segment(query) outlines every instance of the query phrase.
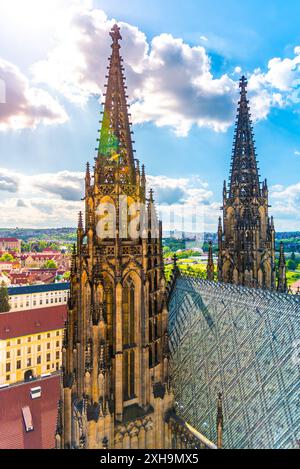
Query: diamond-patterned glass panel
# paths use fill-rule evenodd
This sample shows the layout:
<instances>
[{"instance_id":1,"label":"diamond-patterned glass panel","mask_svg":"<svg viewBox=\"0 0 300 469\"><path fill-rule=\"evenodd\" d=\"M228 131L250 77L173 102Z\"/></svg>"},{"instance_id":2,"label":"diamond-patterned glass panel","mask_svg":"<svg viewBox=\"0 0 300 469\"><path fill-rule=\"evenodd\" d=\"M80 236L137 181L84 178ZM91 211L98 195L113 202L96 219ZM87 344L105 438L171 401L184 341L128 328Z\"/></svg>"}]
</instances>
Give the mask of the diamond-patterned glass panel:
<instances>
[{"instance_id":1,"label":"diamond-patterned glass panel","mask_svg":"<svg viewBox=\"0 0 300 469\"><path fill-rule=\"evenodd\" d=\"M179 276L171 296L169 305L170 317L170 342L172 377L178 411L187 421L210 439L216 442L216 404L218 392L223 392L224 430L223 440L225 448L298 448L300 440L300 297L206 281L190 277Z\"/></svg>"}]
</instances>

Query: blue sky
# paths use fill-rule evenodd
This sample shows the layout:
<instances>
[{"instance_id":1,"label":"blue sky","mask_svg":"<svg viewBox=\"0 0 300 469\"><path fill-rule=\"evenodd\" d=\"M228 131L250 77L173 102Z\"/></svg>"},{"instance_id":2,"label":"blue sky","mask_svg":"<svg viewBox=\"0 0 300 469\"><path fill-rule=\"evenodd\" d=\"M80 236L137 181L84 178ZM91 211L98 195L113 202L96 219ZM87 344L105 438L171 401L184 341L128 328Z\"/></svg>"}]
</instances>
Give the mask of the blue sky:
<instances>
[{"instance_id":1,"label":"blue sky","mask_svg":"<svg viewBox=\"0 0 300 469\"><path fill-rule=\"evenodd\" d=\"M0 226L61 226L74 224L82 190L82 174L86 161L92 161L95 154L101 95L107 58L110 52L108 32L114 19L120 22L123 35L122 51L124 58L134 125L136 155L144 163L164 217L166 204L172 204L175 210L194 203L203 209L206 230L215 230L220 205L223 179L228 177L234 127L234 117L238 94L237 82L242 72L249 78L249 95L254 121L259 164L262 177L268 179L272 209L278 231L300 229L300 109L299 105L300 67L300 30L296 20L300 15L300 4L296 1L240 2L236 1L170 0L148 2L144 0L110 1L35 0L2 2L0 9L0 78L6 83L6 103L0 103Z\"/></svg>"}]
</instances>

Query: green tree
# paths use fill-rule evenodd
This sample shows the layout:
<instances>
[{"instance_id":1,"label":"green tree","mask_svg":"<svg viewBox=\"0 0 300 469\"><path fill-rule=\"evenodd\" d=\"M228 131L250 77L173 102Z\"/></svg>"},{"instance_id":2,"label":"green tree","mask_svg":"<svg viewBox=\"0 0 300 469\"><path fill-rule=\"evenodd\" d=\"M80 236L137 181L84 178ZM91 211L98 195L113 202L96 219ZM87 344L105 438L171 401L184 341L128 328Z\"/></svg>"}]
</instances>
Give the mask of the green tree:
<instances>
[{"instance_id":1,"label":"green tree","mask_svg":"<svg viewBox=\"0 0 300 469\"><path fill-rule=\"evenodd\" d=\"M63 275L63 279L68 280L70 279L70 271L66 271Z\"/></svg>"},{"instance_id":2,"label":"green tree","mask_svg":"<svg viewBox=\"0 0 300 469\"><path fill-rule=\"evenodd\" d=\"M7 288L4 282L2 282L0 286L0 313L7 312L9 312L10 309L8 292Z\"/></svg>"},{"instance_id":3,"label":"green tree","mask_svg":"<svg viewBox=\"0 0 300 469\"><path fill-rule=\"evenodd\" d=\"M14 260L14 257L9 253L5 253L5 255L4 253L0 259L1 262L10 262Z\"/></svg>"},{"instance_id":4,"label":"green tree","mask_svg":"<svg viewBox=\"0 0 300 469\"><path fill-rule=\"evenodd\" d=\"M54 260L48 260L44 263L43 267L48 269L52 268L50 269L56 269L57 267L57 265Z\"/></svg>"},{"instance_id":5,"label":"green tree","mask_svg":"<svg viewBox=\"0 0 300 469\"><path fill-rule=\"evenodd\" d=\"M297 266L297 265L296 261L295 261L291 259L290 258L287 262L287 266L288 270L292 270L292 271L296 270Z\"/></svg>"},{"instance_id":6,"label":"green tree","mask_svg":"<svg viewBox=\"0 0 300 469\"><path fill-rule=\"evenodd\" d=\"M51 243L49 247L53 250L55 251L59 251L60 250L60 246L56 243Z\"/></svg>"},{"instance_id":7,"label":"green tree","mask_svg":"<svg viewBox=\"0 0 300 469\"><path fill-rule=\"evenodd\" d=\"M292 261L296 261L296 256L294 252L293 251L290 257L290 258Z\"/></svg>"}]
</instances>

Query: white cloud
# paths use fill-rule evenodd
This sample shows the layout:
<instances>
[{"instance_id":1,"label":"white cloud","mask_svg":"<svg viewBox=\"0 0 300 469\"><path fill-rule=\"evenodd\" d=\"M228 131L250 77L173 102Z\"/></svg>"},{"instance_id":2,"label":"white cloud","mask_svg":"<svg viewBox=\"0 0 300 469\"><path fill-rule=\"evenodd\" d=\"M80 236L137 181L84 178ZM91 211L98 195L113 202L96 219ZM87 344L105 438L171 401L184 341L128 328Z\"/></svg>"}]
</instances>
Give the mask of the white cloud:
<instances>
[{"instance_id":1,"label":"white cloud","mask_svg":"<svg viewBox=\"0 0 300 469\"><path fill-rule=\"evenodd\" d=\"M123 22L119 22L123 39L121 52L125 63L128 88L128 93L131 98L133 122L138 123L153 121L159 126L171 126L179 135L186 135L193 124L210 127L217 131L224 130L232 123L236 98L236 84L226 74L217 79L213 77L209 58L203 46L192 47L169 34L162 34L153 38L149 45L144 33L133 26ZM90 10L77 8L71 10L69 17L64 21L63 28L58 37L57 46L51 51L46 59L33 65L32 70L35 82L46 83L62 93L69 99L78 104L85 104L90 96L102 93L111 40L108 33L115 21L108 19L104 12L97 9Z\"/></svg>"},{"instance_id":2,"label":"white cloud","mask_svg":"<svg viewBox=\"0 0 300 469\"><path fill-rule=\"evenodd\" d=\"M1 226L15 226L17 219L17 224L24 227L61 226L76 226L78 211L84 208L81 199L84 194L84 174L80 172L61 171L56 173L44 173L33 175L28 175L11 171L3 171L0 167L0 189L4 191L0 202L1 218ZM171 178L164 176L149 176L147 178L147 186L153 188L155 203L163 218L164 224L164 229L167 229L171 206L177 220L177 229L181 229L181 216L183 210L185 222L190 225L196 207L204 222L210 225L210 229L215 228L220 204L212 201L213 194L206 183L196 176L181 178ZM13 187L13 190L9 190L5 187L1 188L1 175L5 175L5 177Z\"/></svg>"},{"instance_id":3,"label":"white cloud","mask_svg":"<svg viewBox=\"0 0 300 469\"><path fill-rule=\"evenodd\" d=\"M299 207L300 203L300 182L286 187L279 185L271 187L270 194L270 198L272 209L271 209L275 219L276 227L276 231L287 231L292 230L299 229L300 219Z\"/></svg>"},{"instance_id":4,"label":"white cloud","mask_svg":"<svg viewBox=\"0 0 300 469\"><path fill-rule=\"evenodd\" d=\"M84 174L80 172L62 171L54 174L50 173L31 177L33 187L39 190L44 191L54 196L58 196L64 200L71 201L77 201L84 196Z\"/></svg>"},{"instance_id":5,"label":"white cloud","mask_svg":"<svg viewBox=\"0 0 300 469\"><path fill-rule=\"evenodd\" d=\"M213 194L209 189L207 183L203 182L197 175L192 177L180 178L172 178L164 176L153 176L149 175L147 178L147 185L154 190L154 198L159 205L165 205L180 204L193 205L208 204Z\"/></svg>"},{"instance_id":6,"label":"white cloud","mask_svg":"<svg viewBox=\"0 0 300 469\"><path fill-rule=\"evenodd\" d=\"M81 199L84 194L84 173L80 172L61 171L56 173L43 173L35 175L28 175L12 171L4 170L0 168L0 191L2 191L0 203L1 217L1 226L16 226L16 219L19 226L29 227L56 226L76 226L77 212L84 207ZM1 185L2 180L11 185L11 189Z\"/></svg>"},{"instance_id":7,"label":"white cloud","mask_svg":"<svg viewBox=\"0 0 300 469\"><path fill-rule=\"evenodd\" d=\"M227 73L217 78L212 75L210 59L203 45L191 46L181 39L165 33L155 37L149 43L144 33L134 26L124 22L119 22L123 38L122 53L125 62L128 90L132 106L133 123L153 122L158 126L168 126L174 129L178 135L186 136L192 125L205 126L221 132L225 130L233 123L237 99L237 84ZM61 93L69 100L79 105L85 105L92 96L101 96L104 88L104 77L107 71L107 58L110 53L110 41L109 32L115 20L109 18L102 10L92 7L92 2L70 1L66 2L56 27L54 46L46 58L32 65L32 76L34 83L44 84ZM0 75L7 75L9 104L0 106L0 129L14 128L35 127L41 122L45 124L62 123L67 120L67 115L59 103L47 92L31 85L27 78L14 66L4 61L0 61ZM294 57L290 58L273 57L269 60L266 71L258 69L249 74L249 94L253 120L266 119L272 107L283 107L299 102L300 66L300 45L294 48ZM241 74L241 66L236 66L233 75ZM199 41L207 42L208 37L201 35Z\"/></svg>"},{"instance_id":8,"label":"white cloud","mask_svg":"<svg viewBox=\"0 0 300 469\"><path fill-rule=\"evenodd\" d=\"M292 58L282 58L276 57L269 60L268 65L268 69L265 73L260 69L256 69L249 77L249 94L251 102L251 108L254 120L263 119L267 117L272 107L285 107L299 102L300 76L300 47L295 47L294 52L295 56Z\"/></svg>"},{"instance_id":9,"label":"white cloud","mask_svg":"<svg viewBox=\"0 0 300 469\"><path fill-rule=\"evenodd\" d=\"M192 125L205 126L220 132L226 130L233 122L237 99L237 83L226 74L216 79L212 74L210 59L203 45L190 46L181 39L165 33L155 36L149 44L144 33L136 27L124 22L119 22L123 39L121 53L124 58L129 94L132 106L132 119L134 123L154 122L158 126L168 126L173 128L177 134L183 136L187 135ZM109 19L102 10L76 6L70 9L57 35L57 45L49 53L47 59L33 65L32 70L36 83L46 83L62 93L74 103L84 105L92 95L102 95L110 46L109 32L115 20ZM282 107L298 100L297 86L300 82L299 68L300 56L300 47L294 47L295 58L273 58L269 60L267 72L257 69L249 75L249 96L253 120L266 119L272 107ZM233 72L238 75L243 71L238 65ZM207 36L200 36L202 43L207 41Z\"/></svg>"},{"instance_id":10,"label":"white cloud","mask_svg":"<svg viewBox=\"0 0 300 469\"><path fill-rule=\"evenodd\" d=\"M299 150L295 150L294 153L296 156L300 156L300 151Z\"/></svg>"},{"instance_id":11,"label":"white cloud","mask_svg":"<svg viewBox=\"0 0 300 469\"><path fill-rule=\"evenodd\" d=\"M4 83L5 93L5 102L0 103L0 130L30 128L34 128L41 123L48 125L53 124L61 124L67 120L67 114L58 102L47 92L41 89L35 87L31 87L28 80L15 65L0 58L0 81Z\"/></svg>"},{"instance_id":12,"label":"white cloud","mask_svg":"<svg viewBox=\"0 0 300 469\"><path fill-rule=\"evenodd\" d=\"M17 192L19 183L19 179L17 175L3 168L0 168L0 191L3 191L13 193Z\"/></svg>"}]
</instances>

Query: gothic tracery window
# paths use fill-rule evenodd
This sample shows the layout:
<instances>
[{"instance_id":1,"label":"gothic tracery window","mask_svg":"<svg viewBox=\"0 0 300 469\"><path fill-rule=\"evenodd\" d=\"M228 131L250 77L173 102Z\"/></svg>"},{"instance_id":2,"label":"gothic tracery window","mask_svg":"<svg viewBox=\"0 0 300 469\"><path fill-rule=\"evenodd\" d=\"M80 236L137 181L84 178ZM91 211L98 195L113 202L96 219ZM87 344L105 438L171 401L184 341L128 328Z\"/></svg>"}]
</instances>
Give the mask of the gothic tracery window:
<instances>
[{"instance_id":1,"label":"gothic tracery window","mask_svg":"<svg viewBox=\"0 0 300 469\"><path fill-rule=\"evenodd\" d=\"M135 340L134 326L135 327L134 321L135 291L134 285L133 281L129 278L126 282L123 288L123 299L122 303L123 307L123 344L125 345L134 344Z\"/></svg>"},{"instance_id":2,"label":"gothic tracery window","mask_svg":"<svg viewBox=\"0 0 300 469\"><path fill-rule=\"evenodd\" d=\"M134 384L135 378L135 285L132 279L129 277L123 285L122 306L123 315L122 320L123 344L123 396L124 400L129 400L135 397L135 388Z\"/></svg>"}]
</instances>

